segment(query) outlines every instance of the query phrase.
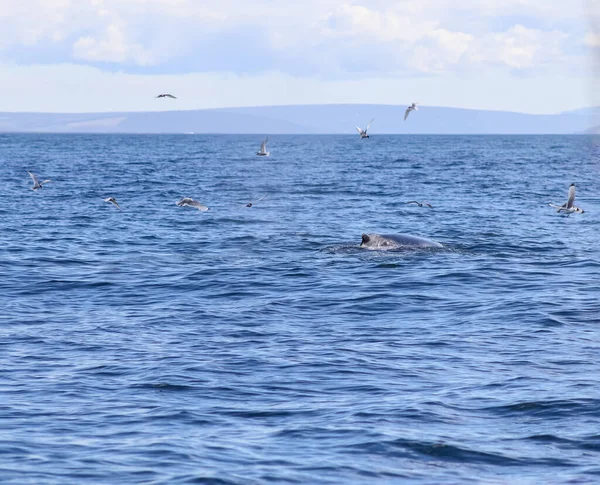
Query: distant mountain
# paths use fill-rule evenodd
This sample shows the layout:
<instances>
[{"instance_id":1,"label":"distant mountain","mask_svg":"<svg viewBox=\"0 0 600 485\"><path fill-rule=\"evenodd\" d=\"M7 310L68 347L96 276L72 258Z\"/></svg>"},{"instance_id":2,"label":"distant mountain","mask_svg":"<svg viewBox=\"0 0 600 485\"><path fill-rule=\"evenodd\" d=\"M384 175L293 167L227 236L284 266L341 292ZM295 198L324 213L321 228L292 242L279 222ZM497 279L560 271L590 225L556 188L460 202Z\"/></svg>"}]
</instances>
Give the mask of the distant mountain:
<instances>
[{"instance_id":1,"label":"distant mountain","mask_svg":"<svg viewBox=\"0 0 600 485\"><path fill-rule=\"evenodd\" d=\"M374 135L383 134L566 134L583 133L600 123L600 107L587 108L550 115L535 115L512 112L475 110L456 108L421 106L418 112L412 112L407 121L402 121L406 106L390 105L341 104L337 105L307 105L254 107L180 111L95 113L75 114L29 113L0 113L0 131L7 132L110 133L178 133L269 134L356 134L355 126L364 127L371 119L376 118L369 132Z\"/></svg>"},{"instance_id":2,"label":"distant mountain","mask_svg":"<svg viewBox=\"0 0 600 485\"><path fill-rule=\"evenodd\" d=\"M589 107L572 110L566 111L561 114L574 114L588 116L600 116L600 106L597 106L593 107Z\"/></svg>"},{"instance_id":3,"label":"distant mountain","mask_svg":"<svg viewBox=\"0 0 600 485\"><path fill-rule=\"evenodd\" d=\"M581 134L593 134L595 135L600 134L600 125L596 126L595 126L583 131Z\"/></svg>"}]
</instances>

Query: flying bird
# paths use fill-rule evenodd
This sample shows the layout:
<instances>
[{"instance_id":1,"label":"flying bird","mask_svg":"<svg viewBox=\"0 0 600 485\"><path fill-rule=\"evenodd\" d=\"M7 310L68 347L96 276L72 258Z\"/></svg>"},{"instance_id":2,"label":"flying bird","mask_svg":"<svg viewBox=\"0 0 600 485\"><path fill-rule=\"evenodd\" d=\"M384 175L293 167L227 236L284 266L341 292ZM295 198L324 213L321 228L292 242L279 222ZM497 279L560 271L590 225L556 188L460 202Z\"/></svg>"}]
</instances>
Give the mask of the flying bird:
<instances>
[{"instance_id":1,"label":"flying bird","mask_svg":"<svg viewBox=\"0 0 600 485\"><path fill-rule=\"evenodd\" d=\"M176 96L170 95L172 94L164 93L159 95L155 97L158 98L162 98L166 97L174 99L177 99Z\"/></svg>"},{"instance_id":2,"label":"flying bird","mask_svg":"<svg viewBox=\"0 0 600 485\"><path fill-rule=\"evenodd\" d=\"M110 197L103 199L103 200L108 203L112 203L114 205L120 210L122 210L114 197Z\"/></svg>"},{"instance_id":3,"label":"flying bird","mask_svg":"<svg viewBox=\"0 0 600 485\"><path fill-rule=\"evenodd\" d=\"M357 126L356 127L357 130L360 136L360 139L369 138L368 131L370 127L370 126L374 120L375 119L372 119L364 130L361 128Z\"/></svg>"},{"instance_id":4,"label":"flying bird","mask_svg":"<svg viewBox=\"0 0 600 485\"><path fill-rule=\"evenodd\" d=\"M43 188L42 186L46 183L50 182L52 180L44 180L40 182L37 176L29 171L26 172L31 176L31 177L33 181L34 185L31 190L35 190Z\"/></svg>"},{"instance_id":5,"label":"flying bird","mask_svg":"<svg viewBox=\"0 0 600 485\"><path fill-rule=\"evenodd\" d=\"M404 121L406 121L407 118L411 111L418 111L417 105L418 104L413 102L410 106L406 109L404 117Z\"/></svg>"},{"instance_id":6,"label":"flying bird","mask_svg":"<svg viewBox=\"0 0 600 485\"><path fill-rule=\"evenodd\" d=\"M266 146L268 141L268 137L266 137L264 141L261 144L259 151L257 154L259 156L269 156L270 154L270 152L266 151Z\"/></svg>"},{"instance_id":7,"label":"flying bird","mask_svg":"<svg viewBox=\"0 0 600 485\"><path fill-rule=\"evenodd\" d=\"M569 189L568 195L568 199L566 203L560 206L553 204L548 204L553 208L557 209L557 213L566 212L568 216L572 213L584 213L584 210L575 206L574 207L575 195L576 187L574 183L572 183Z\"/></svg>"},{"instance_id":8,"label":"flying bird","mask_svg":"<svg viewBox=\"0 0 600 485\"><path fill-rule=\"evenodd\" d=\"M201 211L204 212L209 210L209 208L197 201L193 199L188 197L184 197L175 204L179 206L183 207L187 206L196 208Z\"/></svg>"},{"instance_id":9,"label":"flying bird","mask_svg":"<svg viewBox=\"0 0 600 485\"><path fill-rule=\"evenodd\" d=\"M420 207L426 206L430 208L433 208L432 205L424 201L423 202L419 202L415 200L407 202L404 204L416 204Z\"/></svg>"}]
</instances>

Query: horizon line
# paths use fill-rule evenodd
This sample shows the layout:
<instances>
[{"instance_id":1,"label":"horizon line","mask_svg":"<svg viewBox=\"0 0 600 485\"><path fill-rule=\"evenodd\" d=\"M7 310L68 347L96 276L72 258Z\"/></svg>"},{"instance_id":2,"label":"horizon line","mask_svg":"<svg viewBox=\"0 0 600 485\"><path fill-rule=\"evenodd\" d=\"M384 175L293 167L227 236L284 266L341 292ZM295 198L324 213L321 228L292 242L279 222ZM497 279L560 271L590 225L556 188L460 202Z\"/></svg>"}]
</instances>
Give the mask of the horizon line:
<instances>
[{"instance_id":1,"label":"horizon line","mask_svg":"<svg viewBox=\"0 0 600 485\"><path fill-rule=\"evenodd\" d=\"M75 135L79 136L98 135L118 135L116 136L131 135L135 136L142 135L195 136L261 136L277 137L294 136L344 136L356 138L357 135L350 133L308 133L304 132L288 133L269 133L268 135L262 132L244 132L236 133L214 132L103 132L49 131L4 131L0 130L0 135ZM489 136L598 136L597 134L580 132L566 133L460 133L377 133L372 137L385 136Z\"/></svg>"}]
</instances>

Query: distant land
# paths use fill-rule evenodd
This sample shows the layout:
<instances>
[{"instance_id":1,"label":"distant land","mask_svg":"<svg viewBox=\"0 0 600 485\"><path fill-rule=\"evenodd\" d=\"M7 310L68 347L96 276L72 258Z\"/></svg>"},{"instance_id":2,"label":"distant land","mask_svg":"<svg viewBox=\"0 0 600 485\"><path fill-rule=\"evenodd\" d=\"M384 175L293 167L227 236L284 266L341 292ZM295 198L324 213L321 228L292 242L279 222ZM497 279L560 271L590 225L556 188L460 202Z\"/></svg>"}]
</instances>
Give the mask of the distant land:
<instances>
[{"instance_id":1,"label":"distant land","mask_svg":"<svg viewBox=\"0 0 600 485\"><path fill-rule=\"evenodd\" d=\"M599 125L588 129L583 132L585 134L592 134L596 135L600 134L600 125Z\"/></svg>"},{"instance_id":2,"label":"distant land","mask_svg":"<svg viewBox=\"0 0 600 485\"><path fill-rule=\"evenodd\" d=\"M354 126L364 127L371 119L376 118L370 130L371 135L384 134L573 134L596 133L600 132L600 107L587 108L549 115L537 115L503 111L491 111L428 106L420 106L419 111L411 113L407 121L403 121L405 105L332 104L328 105L302 105L231 108L197 110L68 114L52 113L16 113L0 112L0 132L110 133L174 133L241 134L353 134L357 136Z\"/></svg>"}]
</instances>

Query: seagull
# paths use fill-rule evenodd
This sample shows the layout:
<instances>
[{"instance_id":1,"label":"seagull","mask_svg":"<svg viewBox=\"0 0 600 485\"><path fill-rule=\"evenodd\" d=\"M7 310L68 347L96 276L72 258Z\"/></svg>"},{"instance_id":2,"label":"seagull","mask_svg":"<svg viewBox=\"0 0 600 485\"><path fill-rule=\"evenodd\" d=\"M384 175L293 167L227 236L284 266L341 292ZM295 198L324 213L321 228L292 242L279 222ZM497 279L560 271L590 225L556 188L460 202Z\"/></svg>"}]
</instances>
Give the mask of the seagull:
<instances>
[{"instance_id":1,"label":"seagull","mask_svg":"<svg viewBox=\"0 0 600 485\"><path fill-rule=\"evenodd\" d=\"M407 202L404 204L416 204L420 207L426 206L430 208L433 208L432 205L424 201L425 202L419 202L415 200Z\"/></svg>"},{"instance_id":2,"label":"seagull","mask_svg":"<svg viewBox=\"0 0 600 485\"><path fill-rule=\"evenodd\" d=\"M109 197L104 199L102 199L106 202L114 204L119 210L122 210L114 197Z\"/></svg>"},{"instance_id":3,"label":"seagull","mask_svg":"<svg viewBox=\"0 0 600 485\"><path fill-rule=\"evenodd\" d=\"M254 206L255 202L249 202L247 203L242 205L241 207L244 208L250 208ZM267 198L268 194L266 194L257 200L257 202L261 201Z\"/></svg>"},{"instance_id":4,"label":"seagull","mask_svg":"<svg viewBox=\"0 0 600 485\"><path fill-rule=\"evenodd\" d=\"M181 207L187 206L194 207L203 212L207 211L210 209L199 202L193 199L188 197L184 197L175 204Z\"/></svg>"},{"instance_id":5,"label":"seagull","mask_svg":"<svg viewBox=\"0 0 600 485\"><path fill-rule=\"evenodd\" d=\"M165 93L164 94L160 94L155 98L161 98L168 97L173 99L177 99L176 96L170 95L172 94Z\"/></svg>"},{"instance_id":6,"label":"seagull","mask_svg":"<svg viewBox=\"0 0 600 485\"><path fill-rule=\"evenodd\" d=\"M374 120L375 119L372 119L364 130L361 128L357 126L356 127L357 130L360 136L360 139L369 138L369 136L367 133L370 127L370 126Z\"/></svg>"},{"instance_id":7,"label":"seagull","mask_svg":"<svg viewBox=\"0 0 600 485\"><path fill-rule=\"evenodd\" d=\"M41 183L38 179L37 176L29 171L26 172L31 176L31 177L33 181L34 185L31 190L35 190L43 188L43 184L50 182L52 180L43 180Z\"/></svg>"},{"instance_id":8,"label":"seagull","mask_svg":"<svg viewBox=\"0 0 600 485\"><path fill-rule=\"evenodd\" d=\"M569 189L568 195L568 199L566 203L560 206L553 204L548 204L552 207L557 209L557 213L564 211L569 215L572 213L584 213L584 210L575 206L574 205L576 187L574 183L572 183Z\"/></svg>"},{"instance_id":9,"label":"seagull","mask_svg":"<svg viewBox=\"0 0 600 485\"><path fill-rule=\"evenodd\" d=\"M261 144L259 152L257 152L257 155L260 156L269 156L271 152L267 152L266 149L266 145L268 141L268 137L266 137L264 141Z\"/></svg>"},{"instance_id":10,"label":"seagull","mask_svg":"<svg viewBox=\"0 0 600 485\"><path fill-rule=\"evenodd\" d=\"M404 120L405 122L410 112L414 110L414 111L418 111L417 105L418 104L413 102L410 106L406 109L404 117Z\"/></svg>"}]
</instances>

